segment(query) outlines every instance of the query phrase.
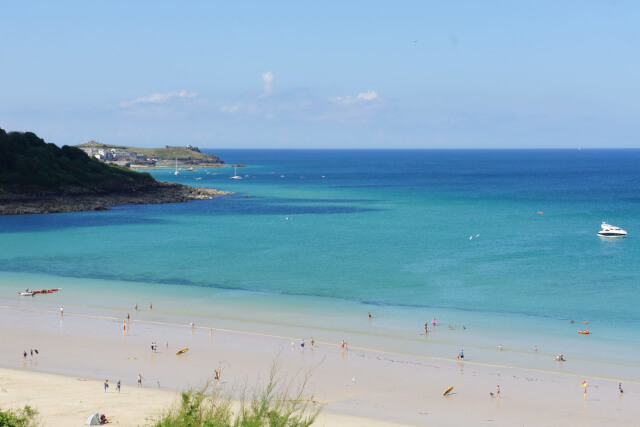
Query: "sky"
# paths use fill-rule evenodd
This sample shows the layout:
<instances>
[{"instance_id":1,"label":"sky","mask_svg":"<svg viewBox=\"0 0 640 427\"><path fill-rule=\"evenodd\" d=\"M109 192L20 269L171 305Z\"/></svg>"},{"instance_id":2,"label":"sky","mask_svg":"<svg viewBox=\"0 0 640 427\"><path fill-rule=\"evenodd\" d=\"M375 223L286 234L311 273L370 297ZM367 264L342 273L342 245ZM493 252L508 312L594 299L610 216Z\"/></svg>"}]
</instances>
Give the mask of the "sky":
<instances>
[{"instance_id":1,"label":"sky","mask_svg":"<svg viewBox=\"0 0 640 427\"><path fill-rule=\"evenodd\" d=\"M46 1L0 2L0 127L8 131L31 131L57 145L75 145L90 141L145 147L192 144L204 148L598 148L640 148L640 1L321 1L108 1Z\"/></svg>"}]
</instances>

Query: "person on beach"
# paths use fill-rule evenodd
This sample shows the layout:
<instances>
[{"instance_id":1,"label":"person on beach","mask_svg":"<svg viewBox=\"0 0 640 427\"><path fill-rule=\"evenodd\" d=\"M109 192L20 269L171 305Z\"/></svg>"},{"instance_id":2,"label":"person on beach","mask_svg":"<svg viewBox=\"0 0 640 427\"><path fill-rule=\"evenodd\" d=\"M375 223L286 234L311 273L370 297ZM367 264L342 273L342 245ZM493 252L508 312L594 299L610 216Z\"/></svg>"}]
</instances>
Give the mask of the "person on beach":
<instances>
[{"instance_id":1,"label":"person on beach","mask_svg":"<svg viewBox=\"0 0 640 427\"><path fill-rule=\"evenodd\" d=\"M372 313L370 312L368 312L368 318L372 318Z\"/></svg>"},{"instance_id":2,"label":"person on beach","mask_svg":"<svg viewBox=\"0 0 640 427\"><path fill-rule=\"evenodd\" d=\"M437 319L434 317L432 321L432 324L434 327L437 326Z\"/></svg>"},{"instance_id":3,"label":"person on beach","mask_svg":"<svg viewBox=\"0 0 640 427\"><path fill-rule=\"evenodd\" d=\"M120 394L121 386L121 382L119 379L117 382L117 388L116 386L117 394Z\"/></svg>"},{"instance_id":4,"label":"person on beach","mask_svg":"<svg viewBox=\"0 0 640 427\"><path fill-rule=\"evenodd\" d=\"M33 357L34 352L32 348L30 351L30 355L32 359Z\"/></svg>"},{"instance_id":5,"label":"person on beach","mask_svg":"<svg viewBox=\"0 0 640 427\"><path fill-rule=\"evenodd\" d=\"M143 378L139 372L137 379L137 383L140 388L142 384L142 380Z\"/></svg>"},{"instance_id":6,"label":"person on beach","mask_svg":"<svg viewBox=\"0 0 640 427\"><path fill-rule=\"evenodd\" d=\"M501 350L503 349L501 344L499 344L498 347L499 351L503 351Z\"/></svg>"},{"instance_id":7,"label":"person on beach","mask_svg":"<svg viewBox=\"0 0 640 427\"><path fill-rule=\"evenodd\" d=\"M138 305L136 302L134 306L135 311L139 310L138 309Z\"/></svg>"},{"instance_id":8,"label":"person on beach","mask_svg":"<svg viewBox=\"0 0 640 427\"><path fill-rule=\"evenodd\" d=\"M496 391L497 398L500 398L500 392L501 392L499 384L498 386L497 384Z\"/></svg>"},{"instance_id":9,"label":"person on beach","mask_svg":"<svg viewBox=\"0 0 640 427\"><path fill-rule=\"evenodd\" d=\"M315 344L314 338L312 336L310 341L311 343L311 347L313 348Z\"/></svg>"},{"instance_id":10,"label":"person on beach","mask_svg":"<svg viewBox=\"0 0 640 427\"><path fill-rule=\"evenodd\" d=\"M462 349L461 349L458 355L458 359L464 359L464 354Z\"/></svg>"},{"instance_id":11,"label":"person on beach","mask_svg":"<svg viewBox=\"0 0 640 427\"><path fill-rule=\"evenodd\" d=\"M109 388L109 385L108 380L109 379L105 380L104 385L104 390L105 394L107 392L107 388Z\"/></svg>"},{"instance_id":12,"label":"person on beach","mask_svg":"<svg viewBox=\"0 0 640 427\"><path fill-rule=\"evenodd\" d=\"M620 382L618 387L619 389L619 393L622 394L625 392L623 390Z\"/></svg>"},{"instance_id":13,"label":"person on beach","mask_svg":"<svg viewBox=\"0 0 640 427\"><path fill-rule=\"evenodd\" d=\"M429 322L425 323L424 327L425 331L425 334L429 332L428 327L428 323Z\"/></svg>"},{"instance_id":14,"label":"person on beach","mask_svg":"<svg viewBox=\"0 0 640 427\"><path fill-rule=\"evenodd\" d=\"M534 352L537 352L538 350L537 345L534 345Z\"/></svg>"},{"instance_id":15,"label":"person on beach","mask_svg":"<svg viewBox=\"0 0 640 427\"><path fill-rule=\"evenodd\" d=\"M345 343L346 344L344 340L342 340L341 343L341 347L344 351L345 347Z\"/></svg>"},{"instance_id":16,"label":"person on beach","mask_svg":"<svg viewBox=\"0 0 640 427\"><path fill-rule=\"evenodd\" d=\"M301 349L305 350L304 349L305 343L303 338L302 340L301 338L301 344L300 342Z\"/></svg>"},{"instance_id":17,"label":"person on beach","mask_svg":"<svg viewBox=\"0 0 640 427\"><path fill-rule=\"evenodd\" d=\"M151 301L149 306L150 310L153 308L153 305Z\"/></svg>"},{"instance_id":18,"label":"person on beach","mask_svg":"<svg viewBox=\"0 0 640 427\"><path fill-rule=\"evenodd\" d=\"M559 355L553 360L558 361L565 361L565 360L562 354Z\"/></svg>"},{"instance_id":19,"label":"person on beach","mask_svg":"<svg viewBox=\"0 0 640 427\"><path fill-rule=\"evenodd\" d=\"M24 350L23 355L23 359L27 360L26 359L27 357L27 353L26 350Z\"/></svg>"},{"instance_id":20,"label":"person on beach","mask_svg":"<svg viewBox=\"0 0 640 427\"><path fill-rule=\"evenodd\" d=\"M214 380L219 381L220 379L220 373L217 369L215 370L214 371Z\"/></svg>"},{"instance_id":21,"label":"person on beach","mask_svg":"<svg viewBox=\"0 0 640 427\"><path fill-rule=\"evenodd\" d=\"M127 320L128 322L130 319L130 315L128 312L126 316Z\"/></svg>"},{"instance_id":22,"label":"person on beach","mask_svg":"<svg viewBox=\"0 0 640 427\"><path fill-rule=\"evenodd\" d=\"M60 309L60 313L62 317L63 315L64 309L61 305Z\"/></svg>"},{"instance_id":23,"label":"person on beach","mask_svg":"<svg viewBox=\"0 0 640 427\"><path fill-rule=\"evenodd\" d=\"M214 329L210 328L209 333L210 336L213 335L213 330Z\"/></svg>"}]
</instances>

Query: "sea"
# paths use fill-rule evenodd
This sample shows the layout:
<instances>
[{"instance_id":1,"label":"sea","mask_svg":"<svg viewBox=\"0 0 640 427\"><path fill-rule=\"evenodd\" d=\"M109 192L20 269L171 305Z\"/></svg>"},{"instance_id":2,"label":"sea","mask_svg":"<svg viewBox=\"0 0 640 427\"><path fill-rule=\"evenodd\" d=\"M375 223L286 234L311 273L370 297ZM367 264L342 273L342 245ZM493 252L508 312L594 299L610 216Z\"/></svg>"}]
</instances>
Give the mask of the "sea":
<instances>
[{"instance_id":1,"label":"sea","mask_svg":"<svg viewBox=\"0 0 640 427\"><path fill-rule=\"evenodd\" d=\"M233 167L187 170L157 169L148 172L160 180L227 191L233 194L208 200L171 204L120 206L104 211L0 217L0 305L25 309L57 310L63 304L66 312L122 316L137 304L146 311L153 301L153 316L162 321L253 332L293 339L307 338L338 345L343 338L352 347L453 360L462 348L469 362L640 381L640 150L256 150L206 149L230 165L239 163L242 180L232 180ZM626 238L602 238L597 235L603 220L627 230ZM19 290L60 287L59 293L26 298L17 296ZM552 361L560 353L568 362ZM576 333L589 328L589 336Z\"/></svg>"}]
</instances>

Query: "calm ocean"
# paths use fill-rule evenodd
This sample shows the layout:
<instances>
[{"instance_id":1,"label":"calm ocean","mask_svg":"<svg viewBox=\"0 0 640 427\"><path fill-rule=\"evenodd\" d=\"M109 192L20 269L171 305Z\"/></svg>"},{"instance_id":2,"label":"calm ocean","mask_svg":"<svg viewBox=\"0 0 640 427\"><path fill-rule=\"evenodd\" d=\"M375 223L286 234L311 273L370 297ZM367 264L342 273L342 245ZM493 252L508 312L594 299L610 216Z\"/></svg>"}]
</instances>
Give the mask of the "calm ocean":
<instances>
[{"instance_id":1,"label":"calm ocean","mask_svg":"<svg viewBox=\"0 0 640 427\"><path fill-rule=\"evenodd\" d=\"M151 172L158 179L237 192L233 196L181 204L118 207L102 212L0 217L0 301L6 305L61 304L81 310L130 310L134 302L153 303L158 315L215 319L216 325L236 327L275 333L285 325L296 325L290 332L336 339L342 335L367 346L448 357L464 345L466 354L475 352L478 360L492 364L497 344L505 346L503 363L543 368L543 362L521 360L537 345L546 357L564 352L596 375L615 376L637 368L640 351L640 150L209 150L229 164L242 163L243 180L230 180L232 168L184 171L177 176L165 169ZM62 285L60 295L20 301L16 291L45 284ZM628 231L624 239L604 239L596 236L603 219ZM433 334L423 337L423 324L436 316L441 324ZM576 330L589 327L591 336L579 336ZM594 367L606 362L611 366L601 371ZM425 339L438 345L425 348Z\"/></svg>"}]
</instances>

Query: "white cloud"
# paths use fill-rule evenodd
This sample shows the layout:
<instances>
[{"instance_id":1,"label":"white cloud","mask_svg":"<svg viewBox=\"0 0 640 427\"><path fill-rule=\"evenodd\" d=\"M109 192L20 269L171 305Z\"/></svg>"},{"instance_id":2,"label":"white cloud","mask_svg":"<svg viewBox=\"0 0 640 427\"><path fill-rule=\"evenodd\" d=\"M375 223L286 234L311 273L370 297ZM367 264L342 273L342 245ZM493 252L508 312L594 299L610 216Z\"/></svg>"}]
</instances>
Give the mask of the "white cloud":
<instances>
[{"instance_id":1,"label":"white cloud","mask_svg":"<svg viewBox=\"0 0 640 427\"><path fill-rule=\"evenodd\" d=\"M351 105L355 103L363 103L371 101L378 98L379 96L376 91L368 90L369 91L359 93L356 98L349 95L343 97L339 96L339 97L330 98L330 102L331 101L338 104L347 105Z\"/></svg>"},{"instance_id":2,"label":"white cloud","mask_svg":"<svg viewBox=\"0 0 640 427\"><path fill-rule=\"evenodd\" d=\"M192 92L188 92L185 90L178 92L173 91L165 93L155 93L145 97L140 97L136 99L128 101L122 101L120 104L121 107L129 107L138 104L147 104L149 103L154 104L161 103L165 103L174 98L193 98L197 96L197 93Z\"/></svg>"},{"instance_id":3,"label":"white cloud","mask_svg":"<svg viewBox=\"0 0 640 427\"><path fill-rule=\"evenodd\" d=\"M260 97L265 97L271 95L273 92L273 82L275 77L273 73L269 71L263 74L262 73L262 77L264 82L264 89L263 93Z\"/></svg>"},{"instance_id":4,"label":"white cloud","mask_svg":"<svg viewBox=\"0 0 640 427\"><path fill-rule=\"evenodd\" d=\"M239 105L228 105L220 107L220 111L224 113L233 114L238 113L240 108Z\"/></svg>"},{"instance_id":5,"label":"white cloud","mask_svg":"<svg viewBox=\"0 0 640 427\"><path fill-rule=\"evenodd\" d=\"M357 99L366 101L370 101L374 99L378 98L378 94L375 91L369 90L366 92L362 92L358 94Z\"/></svg>"}]
</instances>

